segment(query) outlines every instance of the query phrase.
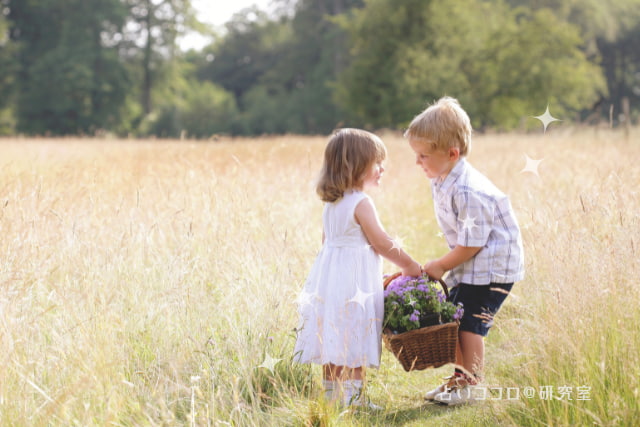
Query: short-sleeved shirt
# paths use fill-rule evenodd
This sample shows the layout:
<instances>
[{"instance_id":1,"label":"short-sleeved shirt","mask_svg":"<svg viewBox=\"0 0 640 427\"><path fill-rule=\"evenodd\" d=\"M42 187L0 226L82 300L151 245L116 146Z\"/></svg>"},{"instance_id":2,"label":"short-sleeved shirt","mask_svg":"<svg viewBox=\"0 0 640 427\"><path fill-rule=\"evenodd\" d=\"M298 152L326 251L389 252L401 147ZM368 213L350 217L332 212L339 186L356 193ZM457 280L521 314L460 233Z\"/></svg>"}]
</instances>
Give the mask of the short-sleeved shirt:
<instances>
[{"instance_id":1,"label":"short-sleeved shirt","mask_svg":"<svg viewBox=\"0 0 640 427\"><path fill-rule=\"evenodd\" d=\"M486 177L470 165L465 158L461 158L443 180L439 177L432 179L431 186L437 221L451 250L458 245L468 247L478 247L482 248L473 258L453 268L444 280L450 288L460 283L476 285L487 285L491 283L511 283L524 279L524 263L521 233L508 197L502 192Z\"/></svg>"}]
</instances>

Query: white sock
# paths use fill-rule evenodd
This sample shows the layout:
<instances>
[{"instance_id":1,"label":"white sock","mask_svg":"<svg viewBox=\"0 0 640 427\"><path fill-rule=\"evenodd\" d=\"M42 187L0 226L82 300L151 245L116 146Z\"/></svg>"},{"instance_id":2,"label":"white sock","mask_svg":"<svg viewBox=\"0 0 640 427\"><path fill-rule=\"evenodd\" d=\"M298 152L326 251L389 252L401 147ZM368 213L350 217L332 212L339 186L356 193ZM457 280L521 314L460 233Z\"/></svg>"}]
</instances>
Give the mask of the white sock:
<instances>
[{"instance_id":1,"label":"white sock","mask_svg":"<svg viewBox=\"0 0 640 427\"><path fill-rule=\"evenodd\" d=\"M343 382L343 402L345 405L354 404L358 404L361 400L362 384L362 380L347 380Z\"/></svg>"},{"instance_id":2,"label":"white sock","mask_svg":"<svg viewBox=\"0 0 640 427\"><path fill-rule=\"evenodd\" d=\"M335 399L337 385L335 381L331 381L322 379L322 384L325 391L325 398L327 401L331 401Z\"/></svg>"}]
</instances>

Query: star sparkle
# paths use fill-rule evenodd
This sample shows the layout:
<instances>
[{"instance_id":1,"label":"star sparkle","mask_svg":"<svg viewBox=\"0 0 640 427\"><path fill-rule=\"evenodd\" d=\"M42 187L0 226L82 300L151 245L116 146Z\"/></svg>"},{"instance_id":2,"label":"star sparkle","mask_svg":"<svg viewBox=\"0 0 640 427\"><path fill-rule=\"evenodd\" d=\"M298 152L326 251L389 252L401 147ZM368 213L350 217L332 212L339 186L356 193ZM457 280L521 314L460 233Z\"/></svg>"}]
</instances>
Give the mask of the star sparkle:
<instances>
[{"instance_id":1,"label":"star sparkle","mask_svg":"<svg viewBox=\"0 0 640 427\"><path fill-rule=\"evenodd\" d=\"M303 306L311 304L316 297L317 299L317 294L313 294L305 291L304 289L299 295L297 299L297 301L298 305Z\"/></svg>"},{"instance_id":2,"label":"star sparkle","mask_svg":"<svg viewBox=\"0 0 640 427\"><path fill-rule=\"evenodd\" d=\"M372 293L367 293L363 292L359 287L354 297L347 301L349 302L353 302L359 304L364 310L365 306L365 303L368 298L374 294Z\"/></svg>"},{"instance_id":3,"label":"star sparkle","mask_svg":"<svg viewBox=\"0 0 640 427\"><path fill-rule=\"evenodd\" d=\"M549 106L547 104L546 112L539 116L534 116L534 117L542 122L544 127L544 131L546 134L546 130L549 124L554 121L561 121L561 120L554 117L550 114L549 110Z\"/></svg>"},{"instance_id":4,"label":"star sparkle","mask_svg":"<svg viewBox=\"0 0 640 427\"><path fill-rule=\"evenodd\" d=\"M467 213L466 218L462 219L459 220L463 222L463 228L466 230L470 231L474 228L478 227L475 222L476 218L477 217L469 217Z\"/></svg>"},{"instance_id":5,"label":"star sparkle","mask_svg":"<svg viewBox=\"0 0 640 427\"><path fill-rule=\"evenodd\" d=\"M270 354L267 353L264 360L261 365L258 366L258 368L264 368L269 370L272 374L274 373L275 365L281 361L282 359L277 358L273 358Z\"/></svg>"},{"instance_id":6,"label":"star sparkle","mask_svg":"<svg viewBox=\"0 0 640 427\"><path fill-rule=\"evenodd\" d=\"M403 244L403 240L401 238L397 237L395 239L391 239L391 241L392 245L391 250L396 250L399 252L400 252Z\"/></svg>"},{"instance_id":7,"label":"star sparkle","mask_svg":"<svg viewBox=\"0 0 640 427\"><path fill-rule=\"evenodd\" d=\"M521 173L524 173L529 172L535 174L538 178L539 176L540 178L538 169L540 164L544 159L540 159L538 160L530 158L529 156L525 154L526 159L526 163L525 167L521 170Z\"/></svg>"}]
</instances>

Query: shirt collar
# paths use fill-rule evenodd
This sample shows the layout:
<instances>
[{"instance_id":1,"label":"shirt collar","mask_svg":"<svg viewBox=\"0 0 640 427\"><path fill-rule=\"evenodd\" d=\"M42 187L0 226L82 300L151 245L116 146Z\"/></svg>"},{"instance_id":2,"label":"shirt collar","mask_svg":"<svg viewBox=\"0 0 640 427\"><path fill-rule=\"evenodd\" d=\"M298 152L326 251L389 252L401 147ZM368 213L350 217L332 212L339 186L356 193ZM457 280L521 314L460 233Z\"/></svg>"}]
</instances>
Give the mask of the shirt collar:
<instances>
[{"instance_id":1,"label":"shirt collar","mask_svg":"<svg viewBox=\"0 0 640 427\"><path fill-rule=\"evenodd\" d=\"M435 178L433 181L436 187L438 187L440 191L445 191L453 185L462 174L466 166L466 158L460 158L458 162L454 166L444 179L442 179L439 177Z\"/></svg>"}]
</instances>

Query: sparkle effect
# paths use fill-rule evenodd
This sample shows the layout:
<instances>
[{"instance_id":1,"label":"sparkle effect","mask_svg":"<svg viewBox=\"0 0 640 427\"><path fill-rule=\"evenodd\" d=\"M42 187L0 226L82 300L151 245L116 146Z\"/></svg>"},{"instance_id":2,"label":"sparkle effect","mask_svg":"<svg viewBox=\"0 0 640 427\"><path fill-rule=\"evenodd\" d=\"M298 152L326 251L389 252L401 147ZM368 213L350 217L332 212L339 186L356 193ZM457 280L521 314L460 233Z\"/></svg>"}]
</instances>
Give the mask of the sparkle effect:
<instances>
[{"instance_id":1,"label":"sparkle effect","mask_svg":"<svg viewBox=\"0 0 640 427\"><path fill-rule=\"evenodd\" d=\"M268 369L273 375L274 371L275 365L283 359L280 359L271 357L271 355L267 353L264 360L261 365L258 366L258 368L263 368Z\"/></svg>"},{"instance_id":2,"label":"sparkle effect","mask_svg":"<svg viewBox=\"0 0 640 427\"><path fill-rule=\"evenodd\" d=\"M562 121L556 118L555 118L550 114L549 110L549 106L547 104L546 112L539 116L534 116L534 117L542 122L544 126L544 131L546 134L546 130L549 124L554 121Z\"/></svg>"},{"instance_id":3,"label":"sparkle effect","mask_svg":"<svg viewBox=\"0 0 640 427\"><path fill-rule=\"evenodd\" d=\"M396 237L395 239L391 239L392 246L391 246L390 250L397 250L399 253L401 250L403 242L401 238Z\"/></svg>"},{"instance_id":4,"label":"sparkle effect","mask_svg":"<svg viewBox=\"0 0 640 427\"><path fill-rule=\"evenodd\" d=\"M467 216L466 218L462 219L459 220L463 222L463 229L470 231L474 228L478 227L475 222L476 218Z\"/></svg>"},{"instance_id":5,"label":"sparkle effect","mask_svg":"<svg viewBox=\"0 0 640 427\"><path fill-rule=\"evenodd\" d=\"M305 291L304 289L299 295L297 299L297 303L302 307L303 306L312 304L313 300L317 298L317 294L313 294Z\"/></svg>"},{"instance_id":6,"label":"sparkle effect","mask_svg":"<svg viewBox=\"0 0 640 427\"><path fill-rule=\"evenodd\" d=\"M539 176L538 168L543 159L538 160L530 158L529 156L525 154L526 159L526 163L525 167L521 171L521 173L529 172L535 174L538 178Z\"/></svg>"},{"instance_id":7,"label":"sparkle effect","mask_svg":"<svg viewBox=\"0 0 640 427\"><path fill-rule=\"evenodd\" d=\"M349 300L347 301L350 302L354 302L358 304L364 309L365 307L365 303L368 298L374 294L372 293L367 293L363 292L360 288L357 288L357 291L355 296Z\"/></svg>"}]
</instances>

